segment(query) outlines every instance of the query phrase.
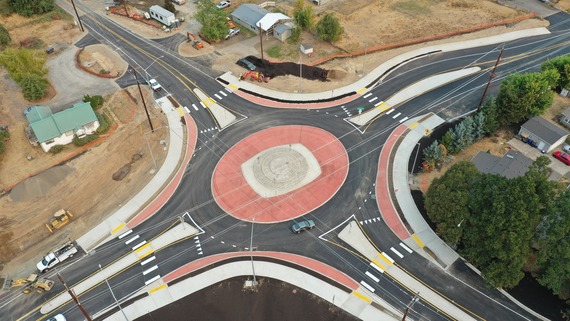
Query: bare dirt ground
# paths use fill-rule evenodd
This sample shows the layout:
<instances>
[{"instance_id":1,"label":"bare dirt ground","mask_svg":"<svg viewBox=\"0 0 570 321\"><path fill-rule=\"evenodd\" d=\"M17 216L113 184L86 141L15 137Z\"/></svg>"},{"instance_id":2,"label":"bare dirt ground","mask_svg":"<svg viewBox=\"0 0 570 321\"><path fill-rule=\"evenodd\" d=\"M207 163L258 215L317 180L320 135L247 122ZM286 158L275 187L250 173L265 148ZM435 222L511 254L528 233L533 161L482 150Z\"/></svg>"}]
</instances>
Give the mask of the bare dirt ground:
<instances>
[{"instance_id":1,"label":"bare dirt ground","mask_svg":"<svg viewBox=\"0 0 570 321\"><path fill-rule=\"evenodd\" d=\"M85 152L69 159L59 171L44 175L47 179L36 177L38 187L29 182L19 187L22 191L16 201L8 194L0 198L2 232L0 232L0 263L12 260L3 272L10 274L18 270L32 270L37 256L68 238L76 238L128 200L152 177L148 173L152 165L146 149L145 134L148 130L140 105L136 105L129 96L138 97L130 88L130 95L123 91L106 97L106 112L119 124L118 129ZM335 9L348 34L335 46L320 43L309 34L303 34L303 42L311 42L315 48L314 60L333 53L348 51L461 29L478 24L500 20L522 14L515 10L500 6L491 1L460 0L384 1L346 0L314 9L316 14ZM12 137L0 162L0 188L9 189L17 183L78 153L78 149L69 145L62 154L53 156L29 145L22 132L26 122L21 110L33 104L23 99L17 85L2 71L4 76L0 80L0 122L9 124ZM15 16L0 19L0 23L10 31L14 44L33 36L43 39L46 45L55 44L69 45L78 39L79 33L68 20L55 20L43 23L30 23L26 19ZM351 59L335 60L321 67L338 70L338 75L343 75L330 83L302 80L303 91L321 91L343 86L355 81L366 71L400 53L415 48L407 47ZM199 52L214 57L213 68L222 72L231 71L238 74L244 71L233 63L246 52L260 50L257 38L245 32L240 36L213 46L208 45ZM82 61L93 62L92 70L106 69L121 72L121 63L115 64L115 59L106 54L106 50L94 47L82 53ZM545 21L533 19L508 27L500 27L440 41L446 42L497 34L507 31L547 25ZM60 208L67 208L76 214L74 221L52 236L44 227L52 213ZM112 19L148 38L171 36L163 31L123 17L109 15ZM272 80L266 87L292 92L299 89L299 79L288 76ZM113 181L111 177L120 167L131 162L133 155L142 151L145 156L133 163L131 171L123 181ZM166 132L158 130L150 141L152 150L159 166L164 157L164 149L156 142L165 138ZM297 45L284 45L283 58L295 61L299 58ZM191 16L194 4L190 0L179 10L187 17ZM194 55L198 52L187 44L182 44L179 49L182 54ZM264 43L265 52L281 43L274 39ZM84 0L102 13L105 9L98 1ZM195 23L189 23L177 32L197 31ZM292 10L292 0L277 8L287 13ZM152 108L154 121L164 122L164 116ZM136 5L141 6L161 2L157 0L140 0ZM232 4L232 10L246 1L240 0ZM45 103L56 94L52 91L45 100L38 103ZM412 26L413 32L400 32ZM370 32L372 22L375 32ZM86 93L78 93L78 99ZM151 101L149 92L146 101Z\"/></svg>"},{"instance_id":2,"label":"bare dirt ground","mask_svg":"<svg viewBox=\"0 0 570 321\"><path fill-rule=\"evenodd\" d=\"M243 286L246 279L242 277L229 279L201 290L135 320L138 321L149 321L158 320L181 321L189 320L187 312L192 311L192 320L208 321L235 320L263 321L267 320L292 321L300 320L325 321L350 321L359 319L314 295L304 290L278 280L266 278L259 279L259 287L254 291Z\"/></svg>"}]
</instances>

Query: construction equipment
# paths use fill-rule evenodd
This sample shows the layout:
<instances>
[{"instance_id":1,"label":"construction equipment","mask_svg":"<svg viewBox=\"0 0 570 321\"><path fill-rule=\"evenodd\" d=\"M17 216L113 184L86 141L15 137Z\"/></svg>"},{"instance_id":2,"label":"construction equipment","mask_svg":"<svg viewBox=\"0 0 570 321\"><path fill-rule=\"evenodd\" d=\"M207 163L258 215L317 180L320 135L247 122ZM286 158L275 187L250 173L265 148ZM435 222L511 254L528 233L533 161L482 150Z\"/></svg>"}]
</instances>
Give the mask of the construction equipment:
<instances>
[{"instance_id":1,"label":"construction equipment","mask_svg":"<svg viewBox=\"0 0 570 321\"><path fill-rule=\"evenodd\" d=\"M8 277L7 276L4 282L3 287L4 290L15 287L24 287L22 293L26 294L30 293L34 291L38 293L43 293L51 290L55 283L54 281L44 278L39 278L37 274L30 274L27 278L15 279L13 280Z\"/></svg>"},{"instance_id":2,"label":"construction equipment","mask_svg":"<svg viewBox=\"0 0 570 321\"><path fill-rule=\"evenodd\" d=\"M203 43L199 40L198 39L193 33L187 32L187 38L188 38L187 42L192 42L192 46L196 49L198 50L204 47Z\"/></svg>"},{"instance_id":3,"label":"construction equipment","mask_svg":"<svg viewBox=\"0 0 570 321\"><path fill-rule=\"evenodd\" d=\"M72 213L63 209L61 209L55 213L53 218L51 218L49 223L45 225L47 228L52 234L55 230L59 229L71 221L71 217L73 217Z\"/></svg>"},{"instance_id":4,"label":"construction equipment","mask_svg":"<svg viewBox=\"0 0 570 321\"><path fill-rule=\"evenodd\" d=\"M227 28L233 29L237 28L236 27L235 23L228 17L226 18L227 20L225 24L229 27Z\"/></svg>"},{"instance_id":5,"label":"construction equipment","mask_svg":"<svg viewBox=\"0 0 570 321\"><path fill-rule=\"evenodd\" d=\"M270 76L266 76L262 73L257 72L253 71L248 71L239 76L241 81L242 80L247 80L248 76L249 77L251 81L256 81L261 83L262 82L266 82L266 83L270 80Z\"/></svg>"}]
</instances>

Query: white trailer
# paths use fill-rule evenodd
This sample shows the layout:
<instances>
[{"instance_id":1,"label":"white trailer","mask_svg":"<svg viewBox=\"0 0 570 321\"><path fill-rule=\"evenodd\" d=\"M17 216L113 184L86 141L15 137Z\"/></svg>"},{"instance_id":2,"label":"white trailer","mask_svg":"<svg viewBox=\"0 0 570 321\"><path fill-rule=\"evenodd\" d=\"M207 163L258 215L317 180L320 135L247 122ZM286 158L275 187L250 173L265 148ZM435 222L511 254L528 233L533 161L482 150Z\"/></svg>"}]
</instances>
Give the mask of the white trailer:
<instances>
[{"instance_id":1,"label":"white trailer","mask_svg":"<svg viewBox=\"0 0 570 321\"><path fill-rule=\"evenodd\" d=\"M69 258L73 257L78 251L74 244L71 242L66 242L60 247L47 254L41 261L37 263L37 268L42 274L48 270L59 263Z\"/></svg>"},{"instance_id":2,"label":"white trailer","mask_svg":"<svg viewBox=\"0 0 570 321\"><path fill-rule=\"evenodd\" d=\"M152 18L160 22L168 27L169 27L174 24L174 23L176 19L174 13L171 12L157 5L154 5L149 8L149 13Z\"/></svg>"}]
</instances>

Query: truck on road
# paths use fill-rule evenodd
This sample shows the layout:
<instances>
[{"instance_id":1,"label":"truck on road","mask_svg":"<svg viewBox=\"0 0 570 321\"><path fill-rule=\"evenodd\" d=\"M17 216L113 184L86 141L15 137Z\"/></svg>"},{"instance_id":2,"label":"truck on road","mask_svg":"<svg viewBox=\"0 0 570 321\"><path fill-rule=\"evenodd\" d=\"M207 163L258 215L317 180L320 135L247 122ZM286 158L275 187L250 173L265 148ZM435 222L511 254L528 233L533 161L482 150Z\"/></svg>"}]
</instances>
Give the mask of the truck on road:
<instances>
[{"instance_id":1,"label":"truck on road","mask_svg":"<svg viewBox=\"0 0 570 321\"><path fill-rule=\"evenodd\" d=\"M74 244L70 241L65 243L60 247L52 251L45 256L41 261L37 263L37 268L40 273L44 273L54 266L63 261L74 256L78 251Z\"/></svg>"}]
</instances>

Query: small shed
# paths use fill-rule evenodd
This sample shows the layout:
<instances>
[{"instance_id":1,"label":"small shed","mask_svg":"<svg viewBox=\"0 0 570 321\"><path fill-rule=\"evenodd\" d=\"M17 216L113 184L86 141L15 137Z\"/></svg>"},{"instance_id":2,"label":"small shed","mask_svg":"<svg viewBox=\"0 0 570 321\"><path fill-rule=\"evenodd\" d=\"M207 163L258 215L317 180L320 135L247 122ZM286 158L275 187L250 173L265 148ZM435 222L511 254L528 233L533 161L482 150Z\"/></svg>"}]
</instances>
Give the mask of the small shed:
<instances>
[{"instance_id":1,"label":"small shed","mask_svg":"<svg viewBox=\"0 0 570 321\"><path fill-rule=\"evenodd\" d=\"M313 46L310 44L301 44L300 47L301 52L308 55L313 53Z\"/></svg>"},{"instance_id":2,"label":"small shed","mask_svg":"<svg viewBox=\"0 0 570 321\"><path fill-rule=\"evenodd\" d=\"M323 5L331 1L332 0L312 0L312 2L316 5Z\"/></svg>"},{"instance_id":3,"label":"small shed","mask_svg":"<svg viewBox=\"0 0 570 321\"><path fill-rule=\"evenodd\" d=\"M528 140L531 145L535 146L540 150L547 153L551 151L558 146L563 143L569 134L568 132L557 125L550 122L539 116L536 116L524 123L519 130L519 135Z\"/></svg>"},{"instance_id":4,"label":"small shed","mask_svg":"<svg viewBox=\"0 0 570 321\"><path fill-rule=\"evenodd\" d=\"M560 120L561 124L569 128L570 128L570 108L567 108L561 115Z\"/></svg>"},{"instance_id":5,"label":"small shed","mask_svg":"<svg viewBox=\"0 0 570 321\"><path fill-rule=\"evenodd\" d=\"M291 35L291 34L293 27L291 24L287 23L285 24L280 24L274 27L274 37L278 39L283 42L288 39Z\"/></svg>"},{"instance_id":6,"label":"small shed","mask_svg":"<svg viewBox=\"0 0 570 321\"><path fill-rule=\"evenodd\" d=\"M169 27L174 24L174 23L176 19L174 13L171 12L157 5L154 5L149 8L149 13L152 18L156 20Z\"/></svg>"}]
</instances>

